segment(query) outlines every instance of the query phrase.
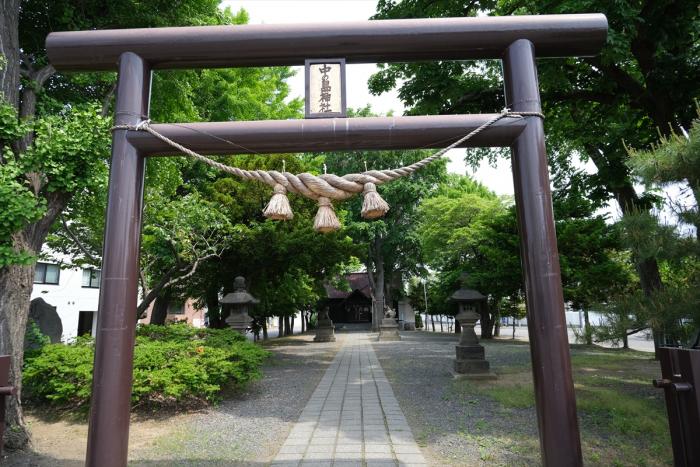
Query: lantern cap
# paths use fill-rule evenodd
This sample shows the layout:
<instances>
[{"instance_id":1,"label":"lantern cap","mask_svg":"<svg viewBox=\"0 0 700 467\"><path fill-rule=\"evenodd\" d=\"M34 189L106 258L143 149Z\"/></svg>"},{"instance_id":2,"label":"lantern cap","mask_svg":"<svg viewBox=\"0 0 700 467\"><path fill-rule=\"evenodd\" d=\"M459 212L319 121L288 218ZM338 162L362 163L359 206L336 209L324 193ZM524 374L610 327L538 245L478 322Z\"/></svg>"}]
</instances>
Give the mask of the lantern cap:
<instances>
[{"instance_id":1,"label":"lantern cap","mask_svg":"<svg viewBox=\"0 0 700 467\"><path fill-rule=\"evenodd\" d=\"M461 276L460 280L461 284L461 288L456 291L450 296L448 300L454 302L474 302L486 300L486 296L474 289L468 288L466 285L468 279L468 275L466 273Z\"/></svg>"},{"instance_id":2,"label":"lantern cap","mask_svg":"<svg viewBox=\"0 0 700 467\"><path fill-rule=\"evenodd\" d=\"M223 304L256 304L260 301L247 292L245 280L242 276L239 276L234 279L234 291L225 295L219 302Z\"/></svg>"}]
</instances>

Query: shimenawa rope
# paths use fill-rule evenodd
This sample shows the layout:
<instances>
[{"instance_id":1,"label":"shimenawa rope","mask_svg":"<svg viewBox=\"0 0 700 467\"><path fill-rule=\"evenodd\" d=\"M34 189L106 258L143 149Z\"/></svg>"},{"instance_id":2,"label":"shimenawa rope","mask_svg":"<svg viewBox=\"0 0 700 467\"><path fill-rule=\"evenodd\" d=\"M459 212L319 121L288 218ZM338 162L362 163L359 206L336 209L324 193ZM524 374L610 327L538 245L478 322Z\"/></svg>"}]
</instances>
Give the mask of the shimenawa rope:
<instances>
[{"instance_id":1,"label":"shimenawa rope","mask_svg":"<svg viewBox=\"0 0 700 467\"><path fill-rule=\"evenodd\" d=\"M532 116L544 119L544 115L539 112L511 112L508 108L503 111L466 135L428 157L409 165L397 169L369 170L364 172L339 176L332 174L313 175L309 173L293 174L285 171L281 172L270 170L245 170L218 162L195 152L170 139L150 127L150 120L144 120L135 125L115 125L112 130L146 131L158 139L186 154L213 167L241 178L258 181L272 186L274 193L263 212L266 217L277 220L288 220L294 217L286 194L288 191L318 201L319 208L313 227L320 232L331 232L340 229L340 222L335 214L331 200L344 200L358 193L363 193L362 216L367 219L383 217L390 208L377 191L376 186L411 174L441 157L447 152L473 137L503 118L520 118Z\"/></svg>"}]
</instances>

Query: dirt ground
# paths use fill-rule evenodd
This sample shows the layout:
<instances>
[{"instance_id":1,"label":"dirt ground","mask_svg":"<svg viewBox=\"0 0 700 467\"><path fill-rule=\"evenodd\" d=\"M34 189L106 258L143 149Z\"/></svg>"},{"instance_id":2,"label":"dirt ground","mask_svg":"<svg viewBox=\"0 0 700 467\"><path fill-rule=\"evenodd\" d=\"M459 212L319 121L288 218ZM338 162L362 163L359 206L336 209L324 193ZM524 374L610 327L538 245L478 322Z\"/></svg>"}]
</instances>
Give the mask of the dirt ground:
<instances>
[{"instance_id":1,"label":"dirt ground","mask_svg":"<svg viewBox=\"0 0 700 467\"><path fill-rule=\"evenodd\" d=\"M49 466L64 467L83 466L86 449L88 428L87 423L41 418L35 411L29 410L26 415L26 419L29 424L32 433L33 447L32 451L8 453L2 463L9 466ZM150 448L156 440L162 437L167 437L174 428L187 421L193 414L182 414L159 418L133 417L130 428L129 445L131 457L139 458L141 452Z\"/></svg>"},{"instance_id":2,"label":"dirt ground","mask_svg":"<svg viewBox=\"0 0 700 467\"><path fill-rule=\"evenodd\" d=\"M129 464L135 466L264 466L273 458L338 349L340 343L312 343L313 336L309 334L280 339L271 339L265 346L274 353L263 367L263 378L242 389L225 394L224 399L220 404L204 410L179 414L167 413L132 416L129 437ZM0 464L13 467L71 467L84 465L87 441L87 424L84 420L73 421L28 409L25 414L33 436L33 444L31 450L6 453Z\"/></svg>"}]
</instances>

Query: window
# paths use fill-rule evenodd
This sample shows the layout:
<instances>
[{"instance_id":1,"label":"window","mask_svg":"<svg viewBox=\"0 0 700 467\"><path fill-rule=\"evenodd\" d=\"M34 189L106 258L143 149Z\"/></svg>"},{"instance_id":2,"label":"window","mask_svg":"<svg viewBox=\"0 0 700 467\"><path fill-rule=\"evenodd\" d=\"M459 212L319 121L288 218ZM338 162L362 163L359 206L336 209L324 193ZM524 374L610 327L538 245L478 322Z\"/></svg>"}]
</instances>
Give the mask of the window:
<instances>
[{"instance_id":1,"label":"window","mask_svg":"<svg viewBox=\"0 0 700 467\"><path fill-rule=\"evenodd\" d=\"M83 269L82 287L93 288L99 288L101 279L101 271L97 269L88 268L90 269Z\"/></svg>"},{"instance_id":2,"label":"window","mask_svg":"<svg viewBox=\"0 0 700 467\"><path fill-rule=\"evenodd\" d=\"M34 283L41 284L59 284L60 269L57 264L51 264L39 262L36 266L35 271Z\"/></svg>"},{"instance_id":3,"label":"window","mask_svg":"<svg viewBox=\"0 0 700 467\"><path fill-rule=\"evenodd\" d=\"M176 315L184 314L184 303L182 302L170 302L168 305L167 314L178 314Z\"/></svg>"}]
</instances>

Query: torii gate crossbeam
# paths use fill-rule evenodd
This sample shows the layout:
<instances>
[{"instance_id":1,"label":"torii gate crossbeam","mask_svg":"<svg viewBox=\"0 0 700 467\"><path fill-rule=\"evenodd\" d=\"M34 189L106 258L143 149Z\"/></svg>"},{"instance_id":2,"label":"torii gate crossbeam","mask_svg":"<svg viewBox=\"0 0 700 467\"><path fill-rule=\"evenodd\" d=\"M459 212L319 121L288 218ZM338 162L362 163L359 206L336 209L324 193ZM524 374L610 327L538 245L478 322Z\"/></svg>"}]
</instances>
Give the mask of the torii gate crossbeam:
<instances>
[{"instance_id":1,"label":"torii gate crossbeam","mask_svg":"<svg viewBox=\"0 0 700 467\"><path fill-rule=\"evenodd\" d=\"M148 117L152 69L293 65L303 64L304 59L333 56L346 58L347 63L384 62L449 59L502 59L507 105L515 112L541 112L535 57L589 56L598 53L607 39L607 20L602 14L365 21L357 23L223 26L66 32L51 33L47 38L47 54L56 70L119 70L114 125L135 125ZM542 119L528 116L517 122L502 122L487 129L471 142L480 146L510 146L525 285L536 404L543 463L548 466L582 466L582 460L566 324ZM130 403L145 158L157 152L172 155L149 135L116 129L113 139L91 406L86 463L92 467L127 466ZM329 129L330 122L315 121L227 122L200 124L258 148L257 152L283 152L285 139L292 141L286 151L421 147L419 141L438 141L437 134L463 134L489 118L472 114L459 123L452 117L400 117L391 122L385 119L336 119L346 130ZM204 153L237 152L164 124L158 130ZM309 129L301 139L299 124ZM270 144L271 136L281 141Z\"/></svg>"}]
</instances>

